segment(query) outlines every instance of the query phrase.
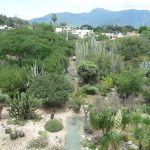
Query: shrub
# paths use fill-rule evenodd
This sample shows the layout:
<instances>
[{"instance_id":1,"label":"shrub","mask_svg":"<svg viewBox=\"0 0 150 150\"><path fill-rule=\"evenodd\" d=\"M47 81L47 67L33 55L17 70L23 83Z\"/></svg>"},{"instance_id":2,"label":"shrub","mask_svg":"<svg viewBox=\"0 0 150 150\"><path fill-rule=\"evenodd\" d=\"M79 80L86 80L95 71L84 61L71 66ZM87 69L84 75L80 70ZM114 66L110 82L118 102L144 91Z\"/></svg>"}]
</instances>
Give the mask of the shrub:
<instances>
[{"instance_id":1,"label":"shrub","mask_svg":"<svg viewBox=\"0 0 150 150\"><path fill-rule=\"evenodd\" d=\"M97 84L98 89L100 90L100 94L104 96L106 96L110 89L111 88L113 87L113 79L110 77L102 77L102 79L99 84Z\"/></svg>"},{"instance_id":2,"label":"shrub","mask_svg":"<svg viewBox=\"0 0 150 150\"><path fill-rule=\"evenodd\" d=\"M10 108L8 109L10 116L15 118L18 119L24 120L25 119L32 119L32 118L34 115L35 110L40 106L40 101L37 99L32 97L27 93L21 93L23 94L19 95L11 101L10 102Z\"/></svg>"},{"instance_id":3,"label":"shrub","mask_svg":"<svg viewBox=\"0 0 150 150\"><path fill-rule=\"evenodd\" d=\"M29 89L29 93L33 94L34 96L43 100L43 103L50 104L54 104L62 102L66 102L68 100L68 96L73 90L73 88L69 81L66 79L65 79L63 75L61 75L54 73L50 73L52 74L47 74L40 76L36 77L34 81L31 85Z\"/></svg>"},{"instance_id":4,"label":"shrub","mask_svg":"<svg viewBox=\"0 0 150 150\"><path fill-rule=\"evenodd\" d=\"M25 90L24 87L24 86L20 78L23 78L21 79L25 78L25 74L23 70L18 67L14 66L7 65L3 66L0 69L0 87L3 93L7 93L8 95L12 97L18 93L18 91L20 92Z\"/></svg>"},{"instance_id":5,"label":"shrub","mask_svg":"<svg viewBox=\"0 0 150 150\"><path fill-rule=\"evenodd\" d=\"M82 88L83 92L87 93L85 94L93 95L98 94L99 90L97 87L88 85L84 85Z\"/></svg>"},{"instance_id":6,"label":"shrub","mask_svg":"<svg viewBox=\"0 0 150 150\"><path fill-rule=\"evenodd\" d=\"M26 124L26 120L19 120L15 119L11 119L7 121L7 124L17 125L21 126L24 126Z\"/></svg>"},{"instance_id":7,"label":"shrub","mask_svg":"<svg viewBox=\"0 0 150 150\"><path fill-rule=\"evenodd\" d=\"M97 67L93 62L89 61L82 61L80 65L79 64L78 73L80 80L81 84L92 84L96 82L97 81L98 71Z\"/></svg>"},{"instance_id":8,"label":"shrub","mask_svg":"<svg viewBox=\"0 0 150 150\"><path fill-rule=\"evenodd\" d=\"M46 123L44 126L45 129L50 132L57 132L63 129L63 126L61 122L55 119L51 119L53 120L50 120L47 122Z\"/></svg>"},{"instance_id":9,"label":"shrub","mask_svg":"<svg viewBox=\"0 0 150 150\"><path fill-rule=\"evenodd\" d=\"M1 94L0 92L0 103L7 103L11 100L10 99L9 95L5 94Z\"/></svg>"},{"instance_id":10,"label":"shrub","mask_svg":"<svg viewBox=\"0 0 150 150\"><path fill-rule=\"evenodd\" d=\"M30 141L29 142L27 146L27 148L31 149L33 148L40 149L38 148L43 148L47 147L49 143L48 142L48 137L45 133L44 135L42 135L37 138Z\"/></svg>"},{"instance_id":11,"label":"shrub","mask_svg":"<svg viewBox=\"0 0 150 150\"><path fill-rule=\"evenodd\" d=\"M142 86L144 83L143 73L135 69L130 68L125 70L122 73L117 76L116 84L118 93L122 96L126 96L127 97L132 94L136 94L135 95L139 93L142 89Z\"/></svg>"}]
</instances>

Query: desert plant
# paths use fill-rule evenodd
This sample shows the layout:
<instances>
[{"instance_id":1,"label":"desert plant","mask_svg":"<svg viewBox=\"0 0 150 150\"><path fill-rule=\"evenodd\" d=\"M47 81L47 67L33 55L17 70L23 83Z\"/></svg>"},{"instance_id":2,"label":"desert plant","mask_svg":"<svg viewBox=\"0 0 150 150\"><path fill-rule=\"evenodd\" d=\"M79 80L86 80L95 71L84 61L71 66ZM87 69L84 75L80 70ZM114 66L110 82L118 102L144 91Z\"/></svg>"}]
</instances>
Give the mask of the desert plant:
<instances>
[{"instance_id":1,"label":"desert plant","mask_svg":"<svg viewBox=\"0 0 150 150\"><path fill-rule=\"evenodd\" d=\"M7 122L7 124L17 125L22 126L24 126L26 124L26 120L22 120L14 119L9 119Z\"/></svg>"},{"instance_id":2,"label":"desert plant","mask_svg":"<svg viewBox=\"0 0 150 150\"><path fill-rule=\"evenodd\" d=\"M37 99L32 97L27 93L23 93L20 95L16 95L18 96L11 101L10 102L10 108L8 110L11 117L15 117L14 118L23 120L28 119L32 119L32 118L34 115L35 110L38 108L39 108L40 104L40 101Z\"/></svg>"},{"instance_id":3,"label":"desert plant","mask_svg":"<svg viewBox=\"0 0 150 150\"><path fill-rule=\"evenodd\" d=\"M52 132L57 132L62 130L63 129L63 125L59 120L53 119L51 120L49 120L49 121L45 123L44 127L47 131Z\"/></svg>"},{"instance_id":4,"label":"desert plant","mask_svg":"<svg viewBox=\"0 0 150 150\"><path fill-rule=\"evenodd\" d=\"M75 111L79 111L83 102L83 98L87 97L86 96L86 95L82 90L78 90L77 92L71 94L70 97L71 98L68 102L69 106Z\"/></svg>"},{"instance_id":5,"label":"desert plant","mask_svg":"<svg viewBox=\"0 0 150 150\"><path fill-rule=\"evenodd\" d=\"M68 100L68 96L73 90L73 88L70 82L62 75L61 75L54 73L49 73L51 74L46 74L39 76L36 77L34 81L29 88L28 91L36 97L42 99L44 104L51 105L64 103Z\"/></svg>"},{"instance_id":6,"label":"desert plant","mask_svg":"<svg viewBox=\"0 0 150 150\"><path fill-rule=\"evenodd\" d=\"M43 148L47 147L49 143L48 141L48 137L45 133L45 135L42 135L38 137L37 138L30 141L29 142L27 146L27 148L31 149L36 148L36 149Z\"/></svg>"},{"instance_id":7,"label":"desert plant","mask_svg":"<svg viewBox=\"0 0 150 150\"><path fill-rule=\"evenodd\" d=\"M99 112L92 110L90 113L90 123L92 127L92 128L100 130L102 130L104 134L111 130L113 128L114 124L114 118L115 118L110 109L108 108L103 108L101 112Z\"/></svg>"},{"instance_id":8,"label":"desert plant","mask_svg":"<svg viewBox=\"0 0 150 150\"><path fill-rule=\"evenodd\" d=\"M143 138L144 140L145 131L142 127L136 126L133 131L133 137L138 141L139 149L140 150L142 150L143 145L142 144Z\"/></svg>"},{"instance_id":9,"label":"desert plant","mask_svg":"<svg viewBox=\"0 0 150 150\"><path fill-rule=\"evenodd\" d=\"M13 140L18 138L18 136L17 132L11 132L10 134L10 138Z\"/></svg>"},{"instance_id":10,"label":"desert plant","mask_svg":"<svg viewBox=\"0 0 150 150\"><path fill-rule=\"evenodd\" d=\"M93 62L87 61L82 61L79 66L78 69L78 73L80 80L81 84L92 84L96 82L97 81L98 71L97 67Z\"/></svg>"},{"instance_id":11,"label":"desert plant","mask_svg":"<svg viewBox=\"0 0 150 150\"><path fill-rule=\"evenodd\" d=\"M111 150L116 150L117 148L116 149L117 145L121 142L122 137L120 133L115 130L110 130L110 131L100 138L100 142L103 148L108 148L109 146Z\"/></svg>"},{"instance_id":12,"label":"desert plant","mask_svg":"<svg viewBox=\"0 0 150 150\"><path fill-rule=\"evenodd\" d=\"M84 85L82 88L83 92L84 92L89 95L94 95L99 93L99 89L97 87L88 85Z\"/></svg>"},{"instance_id":13,"label":"desert plant","mask_svg":"<svg viewBox=\"0 0 150 150\"><path fill-rule=\"evenodd\" d=\"M122 127L123 125L122 130L124 130L126 126L126 125L130 123L131 119L131 115L130 111L122 107L121 109L122 117Z\"/></svg>"},{"instance_id":14,"label":"desert plant","mask_svg":"<svg viewBox=\"0 0 150 150\"><path fill-rule=\"evenodd\" d=\"M5 129L5 133L8 134L10 134L12 131L13 130L9 127Z\"/></svg>"},{"instance_id":15,"label":"desert plant","mask_svg":"<svg viewBox=\"0 0 150 150\"><path fill-rule=\"evenodd\" d=\"M120 109L119 109L116 115L115 116L114 124L113 129L116 130L121 128L122 122L122 113Z\"/></svg>"}]
</instances>

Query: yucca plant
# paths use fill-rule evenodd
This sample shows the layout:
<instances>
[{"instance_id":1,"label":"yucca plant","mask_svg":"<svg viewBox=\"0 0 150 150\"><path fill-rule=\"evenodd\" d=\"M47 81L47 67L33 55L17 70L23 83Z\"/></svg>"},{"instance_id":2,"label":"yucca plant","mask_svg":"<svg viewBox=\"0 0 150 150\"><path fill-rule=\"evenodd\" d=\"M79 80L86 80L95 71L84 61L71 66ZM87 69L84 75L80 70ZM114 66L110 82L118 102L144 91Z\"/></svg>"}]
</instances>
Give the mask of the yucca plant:
<instances>
[{"instance_id":1,"label":"yucca plant","mask_svg":"<svg viewBox=\"0 0 150 150\"><path fill-rule=\"evenodd\" d=\"M121 108L122 118L122 132L125 128L127 124L128 125L130 123L131 119L131 112L125 108Z\"/></svg>"},{"instance_id":2,"label":"yucca plant","mask_svg":"<svg viewBox=\"0 0 150 150\"><path fill-rule=\"evenodd\" d=\"M142 150L143 147L142 142L144 138L145 132L145 131L142 127L136 126L133 131L133 137L138 141L139 149L140 150Z\"/></svg>"},{"instance_id":3,"label":"yucca plant","mask_svg":"<svg viewBox=\"0 0 150 150\"><path fill-rule=\"evenodd\" d=\"M100 143L102 146L102 148L107 149L109 148L109 150L115 150L117 146L121 141L122 137L120 133L115 130L110 130L110 131L100 138Z\"/></svg>"},{"instance_id":4,"label":"yucca plant","mask_svg":"<svg viewBox=\"0 0 150 150\"><path fill-rule=\"evenodd\" d=\"M114 122L114 116L109 108L104 108L104 110L103 108L101 112L94 111L96 110L91 111L90 116L90 123L93 129L102 130L103 134L107 133L107 132L113 128Z\"/></svg>"}]
</instances>

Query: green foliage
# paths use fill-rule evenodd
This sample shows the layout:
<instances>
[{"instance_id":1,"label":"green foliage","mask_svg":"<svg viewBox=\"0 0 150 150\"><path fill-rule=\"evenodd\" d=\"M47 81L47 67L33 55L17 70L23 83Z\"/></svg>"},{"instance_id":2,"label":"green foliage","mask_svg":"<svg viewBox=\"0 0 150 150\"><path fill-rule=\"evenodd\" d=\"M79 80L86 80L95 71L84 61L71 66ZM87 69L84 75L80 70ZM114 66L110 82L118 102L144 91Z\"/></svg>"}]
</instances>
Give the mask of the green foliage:
<instances>
[{"instance_id":1,"label":"green foliage","mask_svg":"<svg viewBox=\"0 0 150 150\"><path fill-rule=\"evenodd\" d=\"M82 61L79 66L78 70L78 74L80 79L81 84L92 84L96 82L97 81L98 71L97 67L96 66L93 62L87 61Z\"/></svg>"},{"instance_id":2,"label":"green foliage","mask_svg":"<svg viewBox=\"0 0 150 150\"><path fill-rule=\"evenodd\" d=\"M145 79L143 77L143 73L135 69L131 68L125 70L117 76L116 81L117 90L120 95L123 95L127 97L132 94L137 94L142 90L142 86L144 83Z\"/></svg>"},{"instance_id":3,"label":"green foliage","mask_svg":"<svg viewBox=\"0 0 150 150\"><path fill-rule=\"evenodd\" d=\"M29 25L29 22L26 20L16 17L8 17L4 15L1 14L0 17L0 25L6 25L10 27L14 27L24 25Z\"/></svg>"},{"instance_id":4,"label":"green foliage","mask_svg":"<svg viewBox=\"0 0 150 150\"><path fill-rule=\"evenodd\" d=\"M101 95L106 96L107 94L113 86L114 82L113 84L113 79L111 77L107 76L108 77L102 77L102 79L98 85L97 83L97 86L99 90Z\"/></svg>"},{"instance_id":5,"label":"green foliage","mask_svg":"<svg viewBox=\"0 0 150 150\"><path fill-rule=\"evenodd\" d=\"M133 136L137 141L138 139L139 145L139 149L142 150L142 142L144 138L145 130L142 129L144 128L136 126L133 131Z\"/></svg>"},{"instance_id":6,"label":"green foliage","mask_svg":"<svg viewBox=\"0 0 150 150\"><path fill-rule=\"evenodd\" d=\"M42 23L43 24L39 24L39 27L35 29L31 29L27 27L19 27L14 30L10 31L9 31L1 37L0 38L0 46L1 44L0 51L1 57L7 61L12 61L13 63L17 63L19 66L24 65L32 65L36 59L41 65L43 64L43 60L50 57L54 59L57 58L57 62L61 63L64 68L66 61L68 62L67 57L69 55L73 53L74 47L72 43L68 42L62 37L54 32L54 30L52 26L48 24ZM49 64L50 68L51 64Z\"/></svg>"},{"instance_id":7,"label":"green foliage","mask_svg":"<svg viewBox=\"0 0 150 150\"><path fill-rule=\"evenodd\" d=\"M131 119L131 112L125 108L121 108L122 118L122 125L123 125L122 129L125 129L126 125L128 125L130 123Z\"/></svg>"},{"instance_id":8,"label":"green foliage","mask_svg":"<svg viewBox=\"0 0 150 150\"><path fill-rule=\"evenodd\" d=\"M99 34L99 36L98 34L96 39L97 41L108 40L109 38L107 36Z\"/></svg>"},{"instance_id":9,"label":"green foliage","mask_svg":"<svg viewBox=\"0 0 150 150\"><path fill-rule=\"evenodd\" d=\"M147 31L148 27L147 29L147 26L140 26L138 30L138 34L139 32L140 34L146 31Z\"/></svg>"},{"instance_id":10,"label":"green foliage","mask_svg":"<svg viewBox=\"0 0 150 150\"><path fill-rule=\"evenodd\" d=\"M13 119L9 119L7 122L7 124L18 125L20 126L24 126L26 124L26 120L21 120Z\"/></svg>"},{"instance_id":11,"label":"green foliage","mask_svg":"<svg viewBox=\"0 0 150 150\"><path fill-rule=\"evenodd\" d=\"M140 37L128 37L124 38L121 38L117 39L117 52L123 56L124 56L125 61L127 61L140 56L140 55L144 56L142 55L146 55L148 54L150 45L148 40L144 38Z\"/></svg>"},{"instance_id":12,"label":"green foliage","mask_svg":"<svg viewBox=\"0 0 150 150\"><path fill-rule=\"evenodd\" d=\"M39 100L30 96L28 93L20 93L22 94L17 96L11 101L10 102L10 108L8 109L10 116L15 118L18 119L24 120L28 119L32 119L32 118L34 115L36 109L39 108L40 104L41 104Z\"/></svg>"},{"instance_id":13,"label":"green foliage","mask_svg":"<svg viewBox=\"0 0 150 150\"><path fill-rule=\"evenodd\" d=\"M19 68L20 67L15 66L5 65L1 67L0 68L0 87L3 93L7 93L10 97L12 97L16 94L19 92L17 91L21 92L25 90L24 87L23 83L22 83L21 79L25 79L26 78L24 70Z\"/></svg>"},{"instance_id":14,"label":"green foliage","mask_svg":"<svg viewBox=\"0 0 150 150\"><path fill-rule=\"evenodd\" d=\"M81 106L83 103L83 98L87 97L86 96L86 95L82 90L78 90L76 93L72 93L70 96L71 99L68 101L69 106L72 108L74 109L72 110L76 110L79 111Z\"/></svg>"},{"instance_id":15,"label":"green foliage","mask_svg":"<svg viewBox=\"0 0 150 150\"><path fill-rule=\"evenodd\" d=\"M0 92L0 103L7 103L11 100L10 99L9 95L5 94L1 94Z\"/></svg>"},{"instance_id":16,"label":"green foliage","mask_svg":"<svg viewBox=\"0 0 150 150\"><path fill-rule=\"evenodd\" d=\"M94 110L90 112L90 123L92 127L92 128L96 129L101 130L104 132L102 133L106 133L113 128L114 124L114 116L109 108L103 108L101 112L94 111Z\"/></svg>"},{"instance_id":17,"label":"green foliage","mask_svg":"<svg viewBox=\"0 0 150 150\"><path fill-rule=\"evenodd\" d=\"M38 131L39 136L40 135L44 135L48 133L48 131Z\"/></svg>"},{"instance_id":18,"label":"green foliage","mask_svg":"<svg viewBox=\"0 0 150 150\"><path fill-rule=\"evenodd\" d=\"M134 31L138 30L134 27L129 25L122 26L116 25L104 25L102 26L96 26L98 27L94 28L94 32L109 33L117 33L115 32L119 33L117 32L125 33Z\"/></svg>"},{"instance_id":19,"label":"green foliage","mask_svg":"<svg viewBox=\"0 0 150 150\"><path fill-rule=\"evenodd\" d=\"M56 14L52 14L52 17L51 18L54 23L54 26L56 21L57 21L57 17Z\"/></svg>"},{"instance_id":20,"label":"green foliage","mask_svg":"<svg viewBox=\"0 0 150 150\"><path fill-rule=\"evenodd\" d=\"M63 75L61 75L54 73L49 73L51 74L46 74L39 76L36 77L34 81L28 89L29 93L33 94L34 96L43 100L43 103L50 104L58 104L64 102L66 102L68 100L68 96L73 90L73 88L69 81L66 80Z\"/></svg>"},{"instance_id":21,"label":"green foliage","mask_svg":"<svg viewBox=\"0 0 150 150\"><path fill-rule=\"evenodd\" d=\"M103 148L108 147L110 145L112 148L112 150L115 150L115 148L117 145L118 144L121 142L122 137L120 133L115 130L110 130L110 131L100 138L100 142Z\"/></svg>"},{"instance_id":22,"label":"green foliage","mask_svg":"<svg viewBox=\"0 0 150 150\"><path fill-rule=\"evenodd\" d=\"M46 123L44 126L45 130L46 130L50 132L57 132L62 130L63 129L63 125L59 120L53 119L51 120L50 120L47 122Z\"/></svg>"},{"instance_id":23,"label":"green foliage","mask_svg":"<svg viewBox=\"0 0 150 150\"><path fill-rule=\"evenodd\" d=\"M99 93L99 89L97 87L88 85L84 85L82 88L82 91L87 94L90 95L94 95Z\"/></svg>"},{"instance_id":24,"label":"green foliage","mask_svg":"<svg viewBox=\"0 0 150 150\"><path fill-rule=\"evenodd\" d=\"M27 148L31 149L36 148L36 149L43 148L47 147L49 143L48 140L48 136L46 135L42 135L38 137L37 138L30 141L29 142L27 146Z\"/></svg>"},{"instance_id":25,"label":"green foliage","mask_svg":"<svg viewBox=\"0 0 150 150\"><path fill-rule=\"evenodd\" d=\"M149 86L144 90L143 91L143 96L146 100L150 101L150 86Z\"/></svg>"}]
</instances>

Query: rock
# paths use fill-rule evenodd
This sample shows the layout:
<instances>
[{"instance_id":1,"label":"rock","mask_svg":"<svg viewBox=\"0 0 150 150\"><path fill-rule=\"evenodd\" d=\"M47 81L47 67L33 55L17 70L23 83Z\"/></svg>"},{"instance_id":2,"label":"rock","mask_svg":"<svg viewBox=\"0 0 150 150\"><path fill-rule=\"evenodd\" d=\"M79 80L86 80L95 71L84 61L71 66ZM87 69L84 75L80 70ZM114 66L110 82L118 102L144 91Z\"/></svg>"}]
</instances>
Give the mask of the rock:
<instances>
[{"instance_id":1,"label":"rock","mask_svg":"<svg viewBox=\"0 0 150 150\"><path fill-rule=\"evenodd\" d=\"M85 135L81 135L81 138L84 139L85 139Z\"/></svg>"},{"instance_id":2,"label":"rock","mask_svg":"<svg viewBox=\"0 0 150 150\"><path fill-rule=\"evenodd\" d=\"M131 149L135 149L135 150L140 148L136 145L134 144L127 146Z\"/></svg>"},{"instance_id":3,"label":"rock","mask_svg":"<svg viewBox=\"0 0 150 150\"><path fill-rule=\"evenodd\" d=\"M128 145L132 145L134 143L132 141L128 141L127 144Z\"/></svg>"},{"instance_id":4,"label":"rock","mask_svg":"<svg viewBox=\"0 0 150 150\"><path fill-rule=\"evenodd\" d=\"M10 134L10 138L13 140L18 138L18 136L17 132L11 132Z\"/></svg>"},{"instance_id":5,"label":"rock","mask_svg":"<svg viewBox=\"0 0 150 150\"><path fill-rule=\"evenodd\" d=\"M76 56L73 56L72 59L72 61L76 61Z\"/></svg>"},{"instance_id":6,"label":"rock","mask_svg":"<svg viewBox=\"0 0 150 150\"><path fill-rule=\"evenodd\" d=\"M21 130L20 130L18 135L21 137L24 137L25 136L25 132L24 132Z\"/></svg>"},{"instance_id":7,"label":"rock","mask_svg":"<svg viewBox=\"0 0 150 150\"><path fill-rule=\"evenodd\" d=\"M5 133L8 134L10 134L12 131L13 130L9 127L5 129Z\"/></svg>"}]
</instances>

